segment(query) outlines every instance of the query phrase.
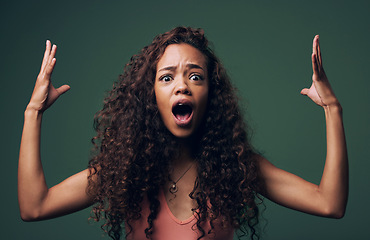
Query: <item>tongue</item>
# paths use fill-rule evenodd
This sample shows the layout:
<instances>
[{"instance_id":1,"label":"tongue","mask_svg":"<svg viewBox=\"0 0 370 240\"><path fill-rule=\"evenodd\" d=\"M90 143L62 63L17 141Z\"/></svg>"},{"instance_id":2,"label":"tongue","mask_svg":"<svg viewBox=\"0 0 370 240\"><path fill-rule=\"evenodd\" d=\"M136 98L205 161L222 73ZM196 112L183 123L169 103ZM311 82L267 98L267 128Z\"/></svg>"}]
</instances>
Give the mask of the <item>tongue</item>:
<instances>
[{"instance_id":1,"label":"tongue","mask_svg":"<svg viewBox=\"0 0 370 240\"><path fill-rule=\"evenodd\" d=\"M174 116L177 116L175 117L181 121L184 121L188 119L189 118L191 113L178 113Z\"/></svg>"}]
</instances>

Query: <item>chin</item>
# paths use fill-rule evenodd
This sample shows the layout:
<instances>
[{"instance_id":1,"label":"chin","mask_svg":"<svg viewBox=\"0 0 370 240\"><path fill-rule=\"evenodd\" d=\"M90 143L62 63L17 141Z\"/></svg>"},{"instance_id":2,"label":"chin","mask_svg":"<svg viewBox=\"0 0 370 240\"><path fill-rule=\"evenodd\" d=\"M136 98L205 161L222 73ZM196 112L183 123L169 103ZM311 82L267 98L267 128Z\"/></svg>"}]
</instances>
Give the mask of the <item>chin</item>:
<instances>
[{"instance_id":1,"label":"chin","mask_svg":"<svg viewBox=\"0 0 370 240\"><path fill-rule=\"evenodd\" d=\"M182 129L180 130L170 131L175 137L183 139L189 138L193 135L193 131L191 130L186 130Z\"/></svg>"}]
</instances>

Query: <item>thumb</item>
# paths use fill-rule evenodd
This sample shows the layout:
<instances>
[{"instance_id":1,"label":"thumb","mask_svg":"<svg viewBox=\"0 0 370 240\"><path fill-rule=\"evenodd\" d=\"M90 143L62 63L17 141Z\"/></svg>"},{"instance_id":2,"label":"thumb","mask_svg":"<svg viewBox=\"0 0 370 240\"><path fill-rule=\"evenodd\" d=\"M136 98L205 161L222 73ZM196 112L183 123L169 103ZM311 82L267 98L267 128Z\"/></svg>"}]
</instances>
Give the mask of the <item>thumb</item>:
<instances>
[{"instance_id":1,"label":"thumb","mask_svg":"<svg viewBox=\"0 0 370 240\"><path fill-rule=\"evenodd\" d=\"M309 90L310 89L305 88L303 89L302 89L300 93L303 95L307 95Z\"/></svg>"},{"instance_id":2,"label":"thumb","mask_svg":"<svg viewBox=\"0 0 370 240\"><path fill-rule=\"evenodd\" d=\"M69 89L70 91L70 86L68 85L64 85L55 90L60 94L58 95L61 95L68 91Z\"/></svg>"}]
</instances>

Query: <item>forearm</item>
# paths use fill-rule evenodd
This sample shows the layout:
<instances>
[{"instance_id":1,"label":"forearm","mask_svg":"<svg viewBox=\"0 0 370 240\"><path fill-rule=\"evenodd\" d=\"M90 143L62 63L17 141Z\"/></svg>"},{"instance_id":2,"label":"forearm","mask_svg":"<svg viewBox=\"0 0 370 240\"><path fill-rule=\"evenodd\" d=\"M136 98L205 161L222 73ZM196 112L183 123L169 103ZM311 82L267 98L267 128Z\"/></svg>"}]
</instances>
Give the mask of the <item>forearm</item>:
<instances>
[{"instance_id":1,"label":"forearm","mask_svg":"<svg viewBox=\"0 0 370 240\"><path fill-rule=\"evenodd\" d=\"M341 106L339 104L331 106L325 106L324 108L326 120L327 142L327 152L326 161L322 178L319 186L319 190L323 197L329 215L333 215L333 217L342 217L344 214L347 202L348 194L348 161L346 144L343 123Z\"/></svg>"},{"instance_id":2,"label":"forearm","mask_svg":"<svg viewBox=\"0 0 370 240\"><path fill-rule=\"evenodd\" d=\"M22 218L26 220L33 217L37 217L37 212L41 204L47 193L48 189L46 184L41 161L40 156L40 139L41 131L42 113L31 109L26 109L24 116L24 125L22 135L19 157L18 176L18 197L20 210Z\"/></svg>"}]
</instances>

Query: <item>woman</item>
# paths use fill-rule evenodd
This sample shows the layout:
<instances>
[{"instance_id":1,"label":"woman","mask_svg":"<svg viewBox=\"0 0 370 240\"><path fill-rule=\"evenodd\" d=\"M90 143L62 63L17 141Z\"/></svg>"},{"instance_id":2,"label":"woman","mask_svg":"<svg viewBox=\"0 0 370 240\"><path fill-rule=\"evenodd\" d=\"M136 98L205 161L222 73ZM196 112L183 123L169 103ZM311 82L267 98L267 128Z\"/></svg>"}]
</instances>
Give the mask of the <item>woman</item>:
<instances>
[{"instance_id":1,"label":"woman","mask_svg":"<svg viewBox=\"0 0 370 240\"><path fill-rule=\"evenodd\" d=\"M155 38L152 43L132 58L107 98L103 108L94 119L97 136L93 139L96 149L95 157L90 160L88 169L76 174L50 189L46 185L40 159L40 129L43 112L62 94L69 90L67 84L55 90L50 80L55 63L56 46L47 41L45 55L32 97L26 109L19 161L19 201L22 220L29 221L51 218L77 211L94 204L93 212L96 220L105 219L104 227L113 239L119 239L122 231L121 225L125 223L127 239L232 239L235 228L249 233L251 239L258 238L255 227L258 223L258 206L260 194L284 206L312 214L329 217L340 218L344 215L348 192L348 166L341 107L330 86L323 69L318 36L314 37L312 58L313 74L311 88L300 91L325 110L327 129L327 156L323 175L319 187L292 174L277 168L255 151L250 144L246 130L233 89L222 65L209 48L202 30L178 27Z\"/></svg>"}]
</instances>

